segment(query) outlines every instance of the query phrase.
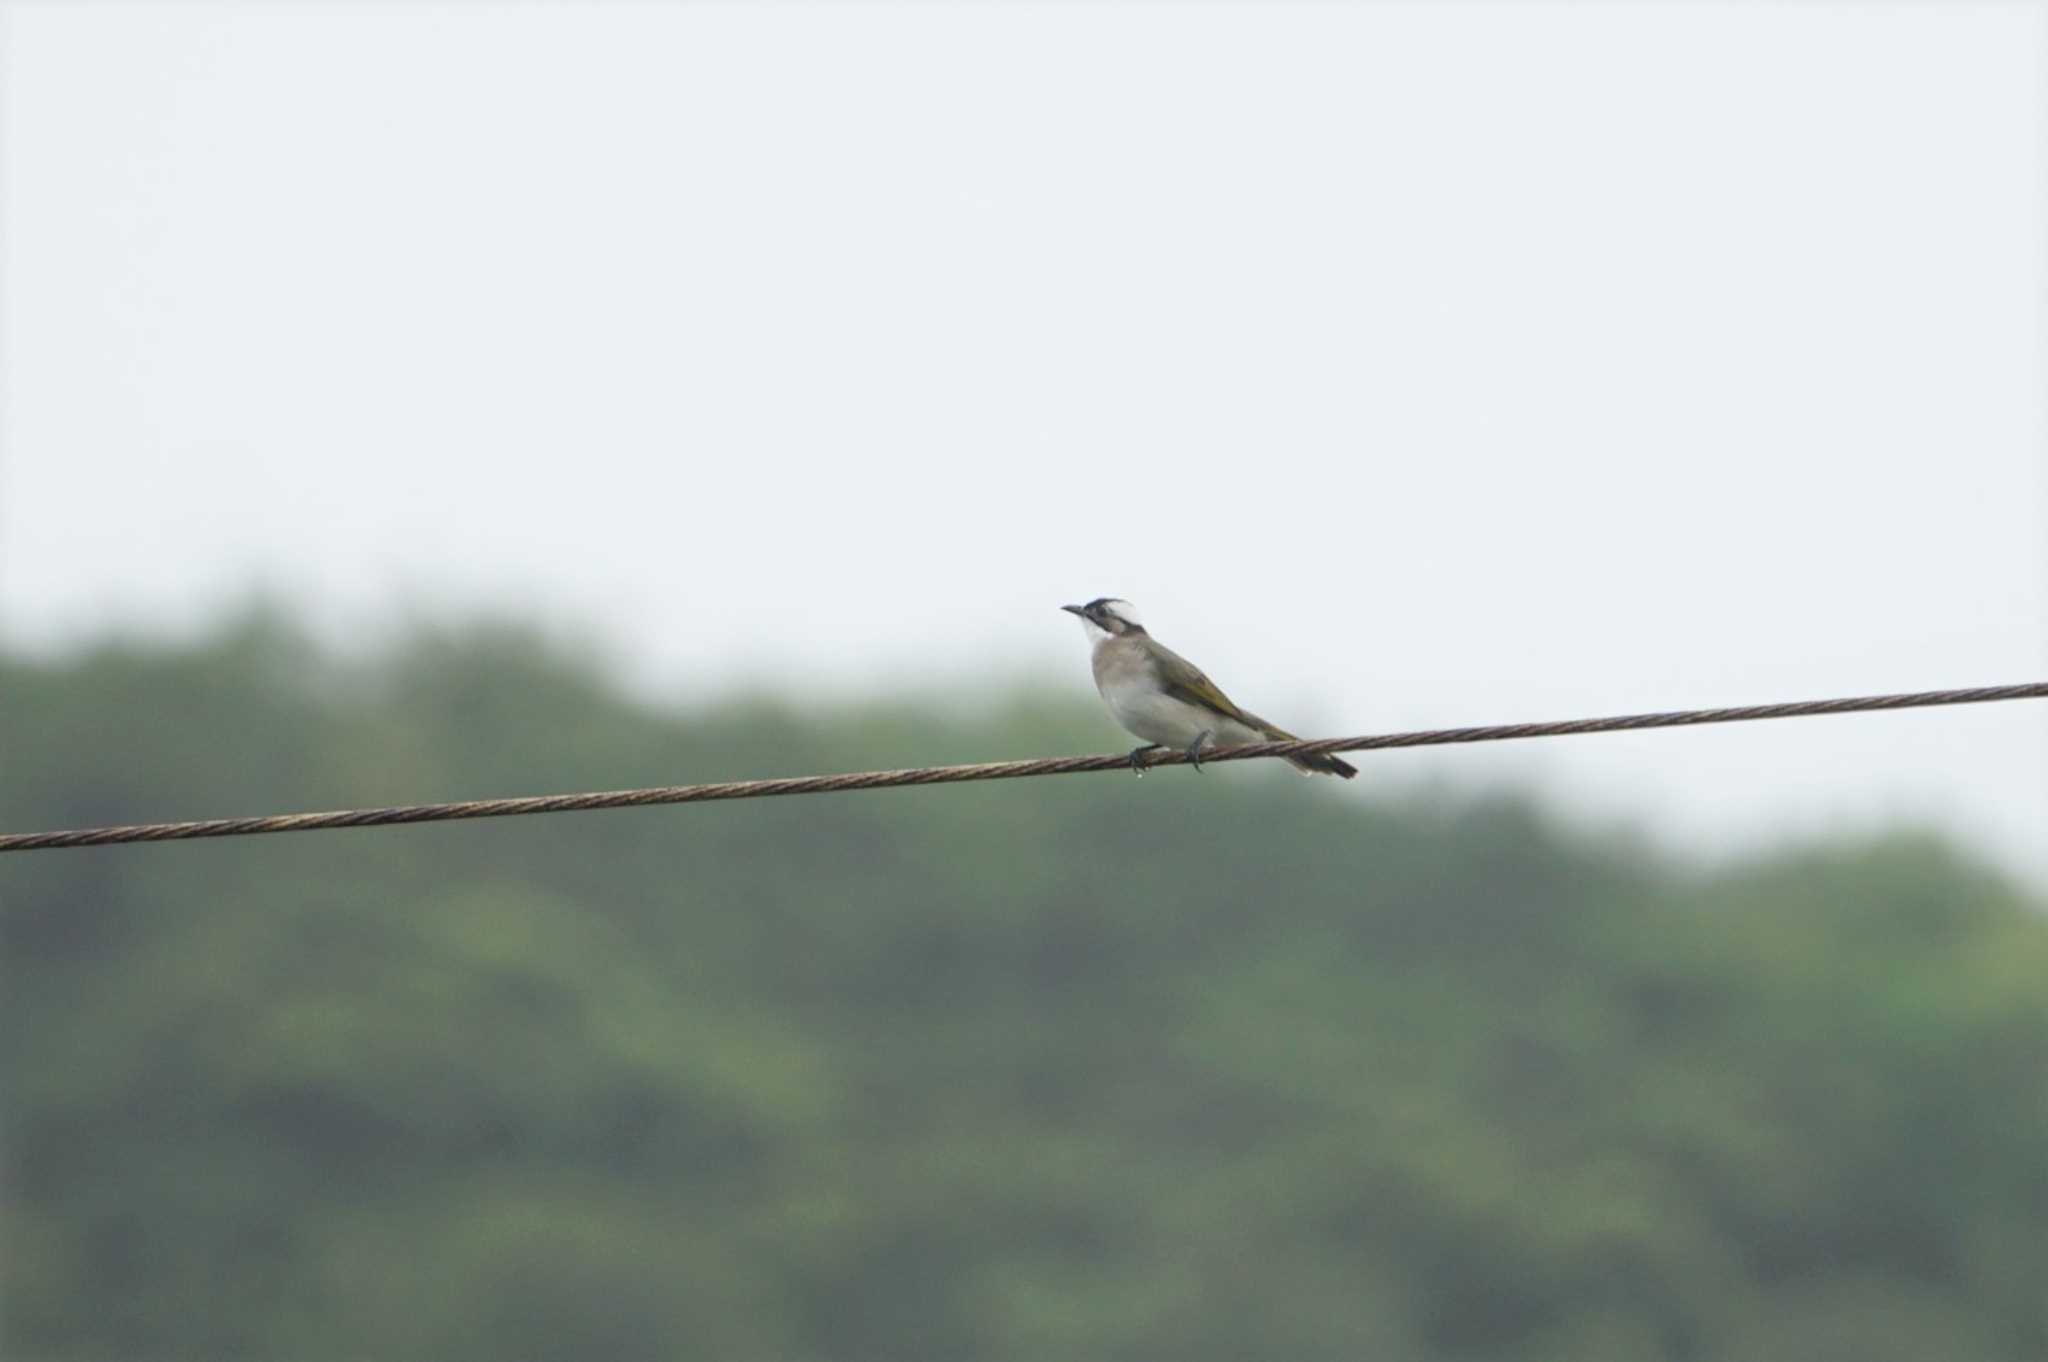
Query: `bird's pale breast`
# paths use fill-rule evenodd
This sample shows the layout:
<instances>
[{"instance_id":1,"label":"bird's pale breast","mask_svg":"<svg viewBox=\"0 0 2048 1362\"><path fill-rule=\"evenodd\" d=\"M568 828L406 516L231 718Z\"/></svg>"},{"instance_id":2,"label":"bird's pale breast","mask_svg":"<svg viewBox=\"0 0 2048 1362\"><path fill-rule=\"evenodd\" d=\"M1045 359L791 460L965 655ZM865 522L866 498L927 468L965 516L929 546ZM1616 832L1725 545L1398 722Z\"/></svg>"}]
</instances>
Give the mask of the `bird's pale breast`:
<instances>
[{"instance_id":1,"label":"bird's pale breast","mask_svg":"<svg viewBox=\"0 0 2048 1362\"><path fill-rule=\"evenodd\" d=\"M1261 741L1264 735L1209 709L1182 701L1162 689L1155 661L1140 642L1115 638L1097 645L1092 665L1098 690L1115 719L1126 730L1148 742L1185 749L1206 731L1210 745L1232 745Z\"/></svg>"}]
</instances>

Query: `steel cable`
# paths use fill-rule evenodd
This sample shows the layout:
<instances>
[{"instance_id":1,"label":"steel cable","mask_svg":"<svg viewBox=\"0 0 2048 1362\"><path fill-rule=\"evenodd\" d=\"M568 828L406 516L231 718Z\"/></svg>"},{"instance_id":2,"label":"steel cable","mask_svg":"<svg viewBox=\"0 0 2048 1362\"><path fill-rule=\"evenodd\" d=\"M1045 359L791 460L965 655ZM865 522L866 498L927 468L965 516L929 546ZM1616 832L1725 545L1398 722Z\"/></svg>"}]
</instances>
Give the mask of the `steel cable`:
<instances>
[{"instance_id":1,"label":"steel cable","mask_svg":"<svg viewBox=\"0 0 2048 1362\"><path fill-rule=\"evenodd\" d=\"M1052 758L514 798L105 827L0 835L0 852L83 847L421 823L959 783L1130 769L1128 755L1112 754ZM1595 718L1264 743L1204 750L1202 764L1313 754L1472 743L2029 699L2048 698L2048 681L2012 685ZM1148 754L1141 763L1147 768L1187 764L1186 753L1163 751Z\"/></svg>"}]
</instances>

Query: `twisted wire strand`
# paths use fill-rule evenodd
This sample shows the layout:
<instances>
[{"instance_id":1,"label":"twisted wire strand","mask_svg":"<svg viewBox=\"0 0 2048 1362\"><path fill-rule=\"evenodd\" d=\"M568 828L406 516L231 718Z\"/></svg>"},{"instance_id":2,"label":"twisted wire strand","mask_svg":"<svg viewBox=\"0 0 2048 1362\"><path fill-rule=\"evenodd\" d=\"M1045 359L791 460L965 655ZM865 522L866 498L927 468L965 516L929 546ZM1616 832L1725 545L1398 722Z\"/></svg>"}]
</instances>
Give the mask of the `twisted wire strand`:
<instances>
[{"instance_id":1,"label":"twisted wire strand","mask_svg":"<svg viewBox=\"0 0 2048 1362\"><path fill-rule=\"evenodd\" d=\"M539 796L0 835L0 852L83 847L421 823L959 783L1130 769L1130 758L1122 753ZM2048 698L2048 681L2010 685L1595 718L1262 743L1204 750L1202 764L1305 755L1486 742L2029 699ZM1187 764L1184 752L1158 751L1141 758L1144 768Z\"/></svg>"}]
</instances>

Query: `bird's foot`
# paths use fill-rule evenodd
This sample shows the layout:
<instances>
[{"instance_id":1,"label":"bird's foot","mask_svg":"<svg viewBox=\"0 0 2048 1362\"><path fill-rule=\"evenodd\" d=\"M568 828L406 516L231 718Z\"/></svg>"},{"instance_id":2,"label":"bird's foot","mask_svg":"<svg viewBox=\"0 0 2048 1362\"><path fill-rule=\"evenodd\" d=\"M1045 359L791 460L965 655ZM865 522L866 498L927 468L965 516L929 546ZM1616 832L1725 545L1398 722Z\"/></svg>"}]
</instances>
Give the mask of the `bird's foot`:
<instances>
[{"instance_id":1,"label":"bird's foot","mask_svg":"<svg viewBox=\"0 0 2048 1362\"><path fill-rule=\"evenodd\" d=\"M1186 750L1190 762L1196 772L1200 773L1202 768L1201 755L1202 748L1212 734L1210 730L1202 730Z\"/></svg>"},{"instance_id":2,"label":"bird's foot","mask_svg":"<svg viewBox=\"0 0 2048 1362\"><path fill-rule=\"evenodd\" d=\"M1136 776L1142 779L1144 768L1140 761L1141 755L1159 749L1160 744L1148 744L1132 749L1128 757L1129 765Z\"/></svg>"}]
</instances>

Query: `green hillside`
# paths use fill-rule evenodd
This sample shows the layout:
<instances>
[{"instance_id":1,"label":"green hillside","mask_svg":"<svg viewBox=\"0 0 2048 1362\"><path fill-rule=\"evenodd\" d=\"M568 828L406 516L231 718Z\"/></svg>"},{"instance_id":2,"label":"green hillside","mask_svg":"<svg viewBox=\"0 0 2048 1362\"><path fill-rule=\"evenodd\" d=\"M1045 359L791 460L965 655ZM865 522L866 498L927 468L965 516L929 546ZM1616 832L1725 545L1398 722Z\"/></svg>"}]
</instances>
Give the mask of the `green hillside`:
<instances>
[{"instance_id":1,"label":"green hillside","mask_svg":"<svg viewBox=\"0 0 2048 1362\"><path fill-rule=\"evenodd\" d=\"M1524 799L1367 799L1277 770L1232 767L410 828L0 857L6 1204L0 1349L9 1359L1570 1359L1574 1362L2006 1362L2048 1356L2048 912L1980 865L1920 836L1817 848L1704 877L1554 823ZM1105 719L1071 695L934 726L899 708L804 713L767 701L667 714L627 701L600 670L514 629L418 638L375 665L337 662L260 618L188 647L108 646L52 663L0 658L0 830L621 786L1114 748Z\"/></svg>"}]
</instances>

